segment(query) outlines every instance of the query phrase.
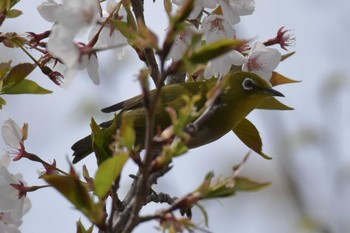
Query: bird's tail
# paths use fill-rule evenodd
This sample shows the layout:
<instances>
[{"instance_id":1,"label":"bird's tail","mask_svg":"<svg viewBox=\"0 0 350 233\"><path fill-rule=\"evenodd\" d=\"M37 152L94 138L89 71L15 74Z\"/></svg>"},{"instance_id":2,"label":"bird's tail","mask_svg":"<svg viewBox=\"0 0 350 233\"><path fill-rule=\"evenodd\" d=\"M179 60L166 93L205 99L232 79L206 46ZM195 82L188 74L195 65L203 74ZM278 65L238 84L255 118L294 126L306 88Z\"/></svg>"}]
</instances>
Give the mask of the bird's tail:
<instances>
[{"instance_id":1,"label":"bird's tail","mask_svg":"<svg viewBox=\"0 0 350 233\"><path fill-rule=\"evenodd\" d=\"M72 145L71 149L75 152L73 152L74 160L73 158L73 163L77 163L88 155L93 152L92 143L92 139L91 135L90 135L81 139Z\"/></svg>"}]
</instances>

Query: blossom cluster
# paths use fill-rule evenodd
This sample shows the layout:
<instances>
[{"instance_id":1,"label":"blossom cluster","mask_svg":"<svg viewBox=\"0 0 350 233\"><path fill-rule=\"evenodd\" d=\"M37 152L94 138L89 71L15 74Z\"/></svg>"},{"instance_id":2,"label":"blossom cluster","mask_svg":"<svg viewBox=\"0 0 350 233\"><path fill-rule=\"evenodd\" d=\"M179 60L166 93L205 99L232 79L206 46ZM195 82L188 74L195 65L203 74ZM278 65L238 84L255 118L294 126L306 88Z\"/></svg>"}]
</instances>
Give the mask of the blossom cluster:
<instances>
[{"instance_id":1,"label":"blossom cluster","mask_svg":"<svg viewBox=\"0 0 350 233\"><path fill-rule=\"evenodd\" d=\"M19 191L19 186L24 186L26 182L24 182L21 174L12 174L8 169L11 159L11 155L16 155L20 154L23 147L23 142L25 137L23 132L13 120L9 119L10 120L5 121L2 127L2 133L5 143L8 147L4 155L0 159L0 232L9 233L19 233L18 227L21 225L23 215L28 212L31 206L31 203L29 199Z\"/></svg>"},{"instance_id":2,"label":"blossom cluster","mask_svg":"<svg viewBox=\"0 0 350 233\"><path fill-rule=\"evenodd\" d=\"M77 70L87 69L90 78L94 84L99 84L97 51L109 49L120 59L124 56L124 48L128 43L127 39L115 26L109 19L117 19L125 22L127 15L123 3L112 0L107 0L105 13L96 0L63 0L62 3L57 3L53 0L48 0L37 7L41 16L48 21L54 23L47 44L47 50L51 56L57 59L65 65L66 71L65 76L65 83L69 83L75 75ZM180 60L190 45L193 36L199 33L203 34L203 43L209 44L224 39L239 39L235 30L235 25L239 23L242 16L251 15L255 9L255 0L196 0L192 11L188 17L188 22L199 20L199 27L191 23L181 32L177 36L168 55L174 61ZM255 73L269 81L273 71L278 65L281 60L281 54L278 50L267 46L279 44L284 50L294 38L287 34L288 30L281 28L276 37L263 43L257 42L250 46L250 40L240 39L242 43L233 50L212 60L207 63L204 73L204 78L221 77L227 74L233 66L240 67L242 71L247 71ZM89 30L88 43L77 42L76 37ZM172 0L173 4L181 6L187 2L186 0Z\"/></svg>"},{"instance_id":3,"label":"blossom cluster","mask_svg":"<svg viewBox=\"0 0 350 233\"><path fill-rule=\"evenodd\" d=\"M255 9L255 4L254 0L238 0L234 1L226 0L199 0L195 2L195 6L188 18L190 20L201 19L201 25L199 29L196 28L191 24L177 37L170 53L169 57L175 60L181 59L191 41L192 36L198 33L202 33L206 44L213 43L222 39L238 39L234 26L241 21L240 17L252 14ZM256 73L267 81L271 78L272 72L278 65L281 60L281 54L277 49L266 47L267 43L256 42L250 47L247 40L243 40L243 45L237 46L237 48L223 55L209 61L205 68L204 75L205 78L211 78L212 76L219 77L226 75L230 70L232 66L236 66L241 67L241 70ZM285 33L288 31L281 28L274 42L268 45L279 44L285 49L289 45L287 41L294 39L289 35ZM180 5L184 4L186 0L173 0L173 3ZM208 9L215 9L212 13L208 13ZM268 40L271 42L274 40ZM201 16L200 14L206 15Z\"/></svg>"},{"instance_id":4,"label":"blossom cluster","mask_svg":"<svg viewBox=\"0 0 350 233\"><path fill-rule=\"evenodd\" d=\"M69 83L74 77L77 71L86 69L90 78L96 85L100 83L98 71L99 66L96 51L101 48L110 48L119 60L124 54L123 46L127 41L125 37L118 31L113 28L110 24L103 25L107 19L101 11L100 6L96 0L63 0L62 3L57 3L53 0L48 0L37 7L40 14L46 21L54 23L47 44L47 49L50 55L57 59L64 64L66 69L65 78L65 83ZM113 14L121 20L125 20L126 14L124 9L119 7L121 5L113 0L107 0L106 15L109 16ZM90 42L86 43L74 41L76 37L81 35L88 30L90 31L89 36Z\"/></svg>"}]
</instances>

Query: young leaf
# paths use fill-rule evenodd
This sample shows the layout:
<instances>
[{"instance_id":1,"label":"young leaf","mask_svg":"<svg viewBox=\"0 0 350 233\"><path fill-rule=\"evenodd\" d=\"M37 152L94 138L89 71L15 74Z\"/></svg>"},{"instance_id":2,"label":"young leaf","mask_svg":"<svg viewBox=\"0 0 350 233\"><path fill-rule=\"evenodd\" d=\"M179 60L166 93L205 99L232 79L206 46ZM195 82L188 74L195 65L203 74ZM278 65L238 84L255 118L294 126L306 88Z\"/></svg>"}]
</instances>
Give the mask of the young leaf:
<instances>
[{"instance_id":1,"label":"young leaf","mask_svg":"<svg viewBox=\"0 0 350 233\"><path fill-rule=\"evenodd\" d=\"M127 160L129 158L128 153L122 153L115 155L112 157L107 159L101 163L97 171L95 176L94 187L94 191L95 193L101 200L105 198L105 197L108 193L115 180L119 177L123 167Z\"/></svg>"},{"instance_id":2,"label":"young leaf","mask_svg":"<svg viewBox=\"0 0 350 233\"><path fill-rule=\"evenodd\" d=\"M203 215L204 219L204 223L207 228L208 226L209 220L207 211L206 210L203 206L198 203L195 204L195 205L200 211Z\"/></svg>"},{"instance_id":3,"label":"young leaf","mask_svg":"<svg viewBox=\"0 0 350 233\"><path fill-rule=\"evenodd\" d=\"M230 51L243 43L241 40L223 39L210 44L207 44L203 46L192 54L190 56L188 60L194 64L205 63L212 59L216 58Z\"/></svg>"},{"instance_id":4,"label":"young leaf","mask_svg":"<svg viewBox=\"0 0 350 233\"><path fill-rule=\"evenodd\" d=\"M292 52L282 55L281 60L282 61L286 60L287 59L296 53L294 50L293 52Z\"/></svg>"},{"instance_id":5,"label":"young leaf","mask_svg":"<svg viewBox=\"0 0 350 233\"><path fill-rule=\"evenodd\" d=\"M238 137L241 141L251 149L266 159L273 159L262 152L262 141L259 133L255 126L248 120L245 117L233 130L233 131Z\"/></svg>"},{"instance_id":6,"label":"young leaf","mask_svg":"<svg viewBox=\"0 0 350 233\"><path fill-rule=\"evenodd\" d=\"M17 84L23 80L34 70L35 66L34 64L28 63L22 63L15 66L11 69L6 77L3 81L3 89L6 89L11 87Z\"/></svg>"},{"instance_id":7,"label":"young leaf","mask_svg":"<svg viewBox=\"0 0 350 233\"><path fill-rule=\"evenodd\" d=\"M6 102L1 96L0 99L0 109L2 109L2 108L6 103Z\"/></svg>"},{"instance_id":8,"label":"young leaf","mask_svg":"<svg viewBox=\"0 0 350 233\"><path fill-rule=\"evenodd\" d=\"M294 80L290 79L282 75L277 72L273 71L270 81L271 85L274 86L285 84L292 83L300 82L302 81Z\"/></svg>"},{"instance_id":9,"label":"young leaf","mask_svg":"<svg viewBox=\"0 0 350 233\"><path fill-rule=\"evenodd\" d=\"M172 12L172 4L171 0L163 0L164 8L168 16L170 16Z\"/></svg>"},{"instance_id":10,"label":"young leaf","mask_svg":"<svg viewBox=\"0 0 350 233\"><path fill-rule=\"evenodd\" d=\"M247 178L243 177L238 177L236 178L235 189L238 191L259 191L259 190L264 188L270 185L270 182L261 183L254 181L251 180Z\"/></svg>"},{"instance_id":11,"label":"young leaf","mask_svg":"<svg viewBox=\"0 0 350 233\"><path fill-rule=\"evenodd\" d=\"M9 11L8 11L6 15L7 18L15 18L21 15L22 15L22 11L14 9Z\"/></svg>"},{"instance_id":12,"label":"young leaf","mask_svg":"<svg viewBox=\"0 0 350 233\"><path fill-rule=\"evenodd\" d=\"M294 110L294 108L292 108L280 102L280 101L273 97L269 97L271 98L268 98L261 104L257 107L257 109L274 110Z\"/></svg>"},{"instance_id":13,"label":"young leaf","mask_svg":"<svg viewBox=\"0 0 350 233\"><path fill-rule=\"evenodd\" d=\"M78 178L78 177L72 175L66 176L54 174L49 174L51 175L43 175L42 178L52 186L56 189L65 197L78 209L84 212L86 212L92 209L92 199L89 194L87 188L83 184Z\"/></svg>"},{"instance_id":14,"label":"young leaf","mask_svg":"<svg viewBox=\"0 0 350 233\"><path fill-rule=\"evenodd\" d=\"M96 155L97 161L99 165L102 162L106 159L111 157L112 156L112 152L110 148L110 146L114 139L113 136L115 135L117 127L117 121L116 116L111 125L111 126L106 129L101 129L99 125L97 124L93 118L92 118L90 126L92 130L93 145L93 149Z\"/></svg>"},{"instance_id":15,"label":"young leaf","mask_svg":"<svg viewBox=\"0 0 350 233\"><path fill-rule=\"evenodd\" d=\"M93 225L88 229L85 228L80 220L77 222L77 231L75 232L80 233L92 233L93 231Z\"/></svg>"},{"instance_id":16,"label":"young leaf","mask_svg":"<svg viewBox=\"0 0 350 233\"><path fill-rule=\"evenodd\" d=\"M134 128L133 120L131 118L127 118L125 114L123 114L122 117L122 123L119 130L120 134L120 142L122 146L124 146L130 150L132 150L135 144L136 138L136 134Z\"/></svg>"},{"instance_id":17,"label":"young leaf","mask_svg":"<svg viewBox=\"0 0 350 233\"><path fill-rule=\"evenodd\" d=\"M4 77L6 73L7 74L11 69L11 61L10 61L6 63L0 63L0 79L1 81Z\"/></svg>"},{"instance_id":18,"label":"young leaf","mask_svg":"<svg viewBox=\"0 0 350 233\"><path fill-rule=\"evenodd\" d=\"M4 87L2 91L3 94L49 94L53 92L51 91L46 89L38 85L38 84L31 80L24 79L18 83L8 88L6 88Z\"/></svg>"},{"instance_id":19,"label":"young leaf","mask_svg":"<svg viewBox=\"0 0 350 233\"><path fill-rule=\"evenodd\" d=\"M81 182L74 172L71 174L66 176L54 174L47 175L43 175L42 178L53 187L56 189L65 197L79 210L83 213L89 218L91 222L99 226L104 225L104 219L105 215L102 203L94 203L92 197L89 195L87 187Z\"/></svg>"}]
</instances>

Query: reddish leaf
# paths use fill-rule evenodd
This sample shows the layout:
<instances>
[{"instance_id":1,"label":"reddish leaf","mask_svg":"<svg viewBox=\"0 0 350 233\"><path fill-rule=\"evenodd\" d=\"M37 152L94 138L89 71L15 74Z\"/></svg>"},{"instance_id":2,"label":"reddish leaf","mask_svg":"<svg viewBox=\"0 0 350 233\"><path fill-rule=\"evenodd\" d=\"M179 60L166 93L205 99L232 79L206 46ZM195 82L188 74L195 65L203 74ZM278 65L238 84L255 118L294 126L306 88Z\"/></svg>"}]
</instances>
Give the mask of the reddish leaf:
<instances>
[{"instance_id":1,"label":"reddish leaf","mask_svg":"<svg viewBox=\"0 0 350 233\"><path fill-rule=\"evenodd\" d=\"M285 84L292 83L302 82L301 81L290 79L282 75L277 72L274 71L272 74L270 81L271 85L274 86Z\"/></svg>"}]
</instances>

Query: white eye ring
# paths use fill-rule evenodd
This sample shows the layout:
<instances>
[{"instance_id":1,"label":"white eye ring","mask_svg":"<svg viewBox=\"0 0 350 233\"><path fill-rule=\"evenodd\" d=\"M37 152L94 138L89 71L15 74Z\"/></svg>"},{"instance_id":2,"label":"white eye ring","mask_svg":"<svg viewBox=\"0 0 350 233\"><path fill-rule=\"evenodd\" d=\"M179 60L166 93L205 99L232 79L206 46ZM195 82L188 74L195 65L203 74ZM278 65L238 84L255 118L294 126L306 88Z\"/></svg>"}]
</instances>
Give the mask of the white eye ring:
<instances>
[{"instance_id":1,"label":"white eye ring","mask_svg":"<svg viewBox=\"0 0 350 233\"><path fill-rule=\"evenodd\" d=\"M255 86L255 85L254 81L250 78L245 78L242 83L242 86L244 90L252 90Z\"/></svg>"}]
</instances>

